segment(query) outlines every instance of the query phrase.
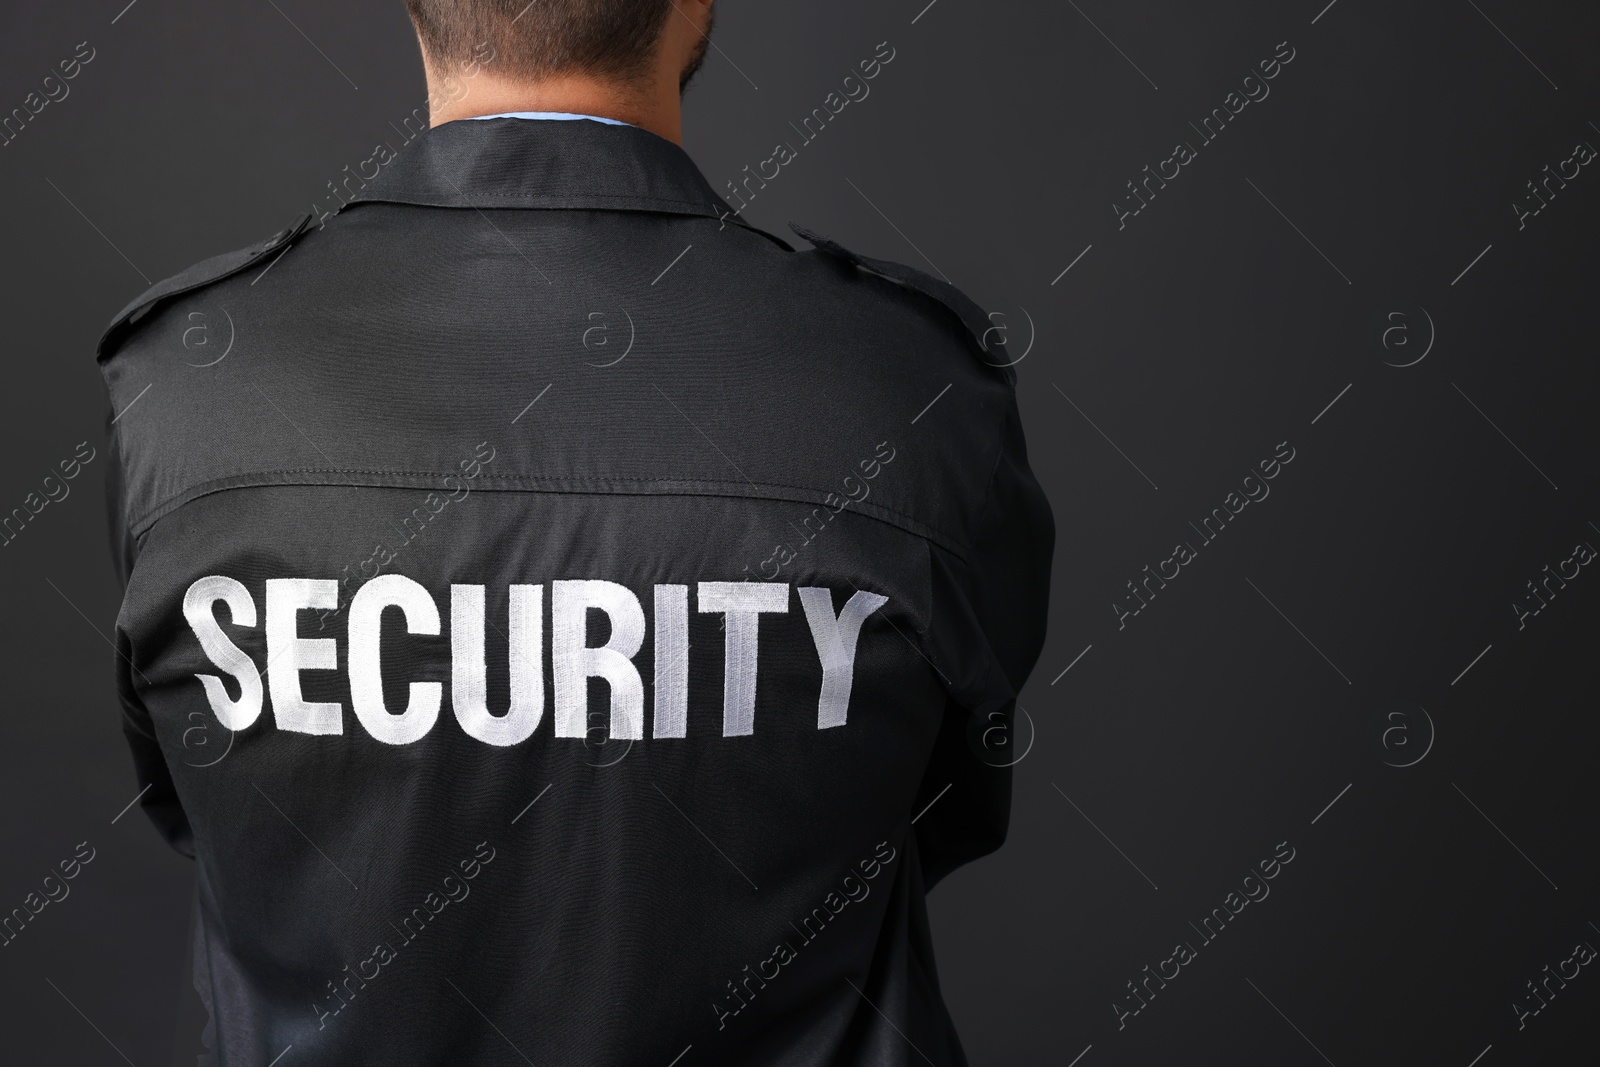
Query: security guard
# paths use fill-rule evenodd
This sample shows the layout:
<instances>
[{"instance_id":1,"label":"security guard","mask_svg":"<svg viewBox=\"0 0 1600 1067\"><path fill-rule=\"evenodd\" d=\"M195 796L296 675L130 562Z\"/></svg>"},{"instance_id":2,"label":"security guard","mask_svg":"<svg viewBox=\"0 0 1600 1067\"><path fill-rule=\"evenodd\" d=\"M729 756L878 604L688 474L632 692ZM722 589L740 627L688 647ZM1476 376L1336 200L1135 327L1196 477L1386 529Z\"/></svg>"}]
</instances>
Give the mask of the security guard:
<instances>
[{"instance_id":1,"label":"security guard","mask_svg":"<svg viewBox=\"0 0 1600 1067\"><path fill-rule=\"evenodd\" d=\"M678 145L678 92L705 49L710 0L482 0L410 0L435 96L434 128L343 187L342 205L158 284L115 319L98 350L113 409L113 547L127 589L117 623L119 692L146 810L174 847L198 860L197 976L214 1064L767 1064L965 1064L932 959L924 893L951 870L1001 844L1010 806L1004 730L1043 641L1053 536L1051 512L1027 464L1009 360L978 306L949 285L795 227L812 252L752 228L718 197Z\"/></svg>"}]
</instances>

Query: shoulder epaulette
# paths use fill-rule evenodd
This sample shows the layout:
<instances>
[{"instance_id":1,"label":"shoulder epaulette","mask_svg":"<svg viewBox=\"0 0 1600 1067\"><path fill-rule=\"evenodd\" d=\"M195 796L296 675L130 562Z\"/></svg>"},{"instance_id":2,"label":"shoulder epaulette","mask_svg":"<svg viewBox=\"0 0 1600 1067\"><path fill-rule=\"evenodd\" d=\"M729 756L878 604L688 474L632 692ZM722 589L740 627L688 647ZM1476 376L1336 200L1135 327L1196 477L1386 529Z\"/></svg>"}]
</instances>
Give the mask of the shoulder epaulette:
<instances>
[{"instance_id":1,"label":"shoulder epaulette","mask_svg":"<svg viewBox=\"0 0 1600 1067\"><path fill-rule=\"evenodd\" d=\"M267 239L238 250L209 258L155 285L132 302L115 317L102 335L96 347L96 359L103 359L120 345L131 328L161 301L204 286L239 272L284 249L304 232L314 217L306 214L289 227Z\"/></svg>"},{"instance_id":2,"label":"shoulder epaulette","mask_svg":"<svg viewBox=\"0 0 1600 1067\"><path fill-rule=\"evenodd\" d=\"M980 306L957 287L910 266L861 255L824 236L791 222L790 229L821 251L917 292L939 303L956 315L971 335L985 363L1001 371L1008 381L1015 382L1015 374L1005 350L1003 337L990 338L1004 332L993 329L993 322Z\"/></svg>"}]
</instances>

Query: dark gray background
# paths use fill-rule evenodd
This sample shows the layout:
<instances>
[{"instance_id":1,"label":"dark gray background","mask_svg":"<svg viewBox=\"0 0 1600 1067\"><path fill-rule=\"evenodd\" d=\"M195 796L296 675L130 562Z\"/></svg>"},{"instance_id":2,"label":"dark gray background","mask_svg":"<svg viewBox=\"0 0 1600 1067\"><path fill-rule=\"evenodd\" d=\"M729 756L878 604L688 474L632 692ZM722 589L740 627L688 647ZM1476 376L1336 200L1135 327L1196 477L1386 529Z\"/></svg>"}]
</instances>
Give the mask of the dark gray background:
<instances>
[{"instance_id":1,"label":"dark gray background","mask_svg":"<svg viewBox=\"0 0 1600 1067\"><path fill-rule=\"evenodd\" d=\"M1600 174L1587 167L1520 232L1512 204L1581 140L1600 145L1594 54L1600 11L1577 0L1338 0L994 4L963 0L768 4L723 0L715 49L688 101L688 147L716 188L758 161L885 39L897 58L751 205L751 221L775 231L792 218L866 253L948 274L1008 328L1035 468L1053 499L1059 531L1050 638L1023 705L1011 840L1001 852L952 876L931 898L944 988L974 1063L1539 1064L1571 1061L1592 1045L1600 977L1587 967L1520 1031L1512 1002L1583 940L1600 946L1593 688L1600 582L1588 567L1520 631L1512 602L1583 540L1597 546L1594 305ZM10 111L85 39L96 57L0 156L5 363L0 512L9 512L82 440L99 450L85 474L0 551L7 713L0 721L0 913L15 907L82 840L96 859L0 956L0 1039L6 1062L191 1064L198 1022L185 953L193 874L136 811L113 821L135 795L111 688L109 634L117 606L101 503L106 407L91 349L105 322L152 279L275 232L311 206L426 96L400 0L319 4L301 0L8 3L0 14L0 111ZM1111 605L1152 566L1283 440L1297 451L1262 503L1251 505L1123 630ZM1296 858L1212 945L1190 930L1284 840ZM1296 57L1212 145L1190 130L1285 40ZM1111 205L1184 138L1199 157L1121 231ZM1120 1031L1114 1002L1184 939L1199 957Z\"/></svg>"}]
</instances>

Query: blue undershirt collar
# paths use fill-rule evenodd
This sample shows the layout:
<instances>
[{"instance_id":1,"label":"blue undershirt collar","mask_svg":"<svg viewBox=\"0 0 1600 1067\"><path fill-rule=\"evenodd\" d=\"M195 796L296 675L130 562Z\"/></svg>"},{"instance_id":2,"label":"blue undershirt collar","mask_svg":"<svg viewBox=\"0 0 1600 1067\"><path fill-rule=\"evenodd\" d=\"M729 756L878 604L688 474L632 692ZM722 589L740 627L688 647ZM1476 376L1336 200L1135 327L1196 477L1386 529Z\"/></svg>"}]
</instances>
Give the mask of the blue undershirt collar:
<instances>
[{"instance_id":1,"label":"blue undershirt collar","mask_svg":"<svg viewBox=\"0 0 1600 1067\"><path fill-rule=\"evenodd\" d=\"M562 121L587 120L613 126L628 126L633 125L615 119L584 114L557 112L508 112L493 115L469 116L470 120L481 120L501 118L511 118L531 120Z\"/></svg>"}]
</instances>

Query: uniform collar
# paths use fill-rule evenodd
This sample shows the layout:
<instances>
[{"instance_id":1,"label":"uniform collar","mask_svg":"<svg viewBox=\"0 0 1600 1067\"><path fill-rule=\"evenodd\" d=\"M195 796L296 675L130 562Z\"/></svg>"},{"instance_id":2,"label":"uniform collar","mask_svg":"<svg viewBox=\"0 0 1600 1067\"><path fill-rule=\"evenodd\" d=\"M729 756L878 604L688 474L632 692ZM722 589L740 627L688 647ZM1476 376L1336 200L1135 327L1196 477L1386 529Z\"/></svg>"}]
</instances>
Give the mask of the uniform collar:
<instances>
[{"instance_id":1,"label":"uniform collar","mask_svg":"<svg viewBox=\"0 0 1600 1067\"><path fill-rule=\"evenodd\" d=\"M675 144L638 127L587 122L528 122L509 117L474 121L450 121L429 130L386 165L354 195L350 203L381 202L464 208L577 209L631 210L712 217L743 225L730 206L717 196L686 152Z\"/></svg>"}]
</instances>

